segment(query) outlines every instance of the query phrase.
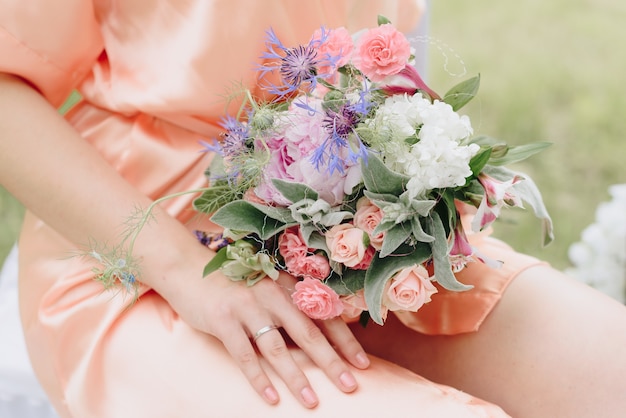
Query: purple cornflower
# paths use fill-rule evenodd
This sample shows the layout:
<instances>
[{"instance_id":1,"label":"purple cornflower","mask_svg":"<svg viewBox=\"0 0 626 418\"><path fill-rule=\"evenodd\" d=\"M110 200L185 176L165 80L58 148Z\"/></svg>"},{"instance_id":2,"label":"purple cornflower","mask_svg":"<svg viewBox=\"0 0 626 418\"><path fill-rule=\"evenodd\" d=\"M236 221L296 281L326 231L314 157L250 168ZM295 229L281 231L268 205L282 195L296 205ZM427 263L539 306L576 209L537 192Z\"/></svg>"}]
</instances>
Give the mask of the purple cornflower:
<instances>
[{"instance_id":1,"label":"purple cornflower","mask_svg":"<svg viewBox=\"0 0 626 418\"><path fill-rule=\"evenodd\" d=\"M282 81L280 85L269 82L264 86L270 93L282 97L296 91L304 85L308 84L308 88L312 91L317 85L318 69L324 67L333 66L340 57L327 54L319 55L317 51L318 47L325 42L328 36L328 32L322 28L320 39L312 39L308 44L290 48L284 46L272 29L267 30L266 51L260 57L267 61L258 67L262 77L275 71L279 73ZM328 75L318 75L323 78Z\"/></svg>"}]
</instances>

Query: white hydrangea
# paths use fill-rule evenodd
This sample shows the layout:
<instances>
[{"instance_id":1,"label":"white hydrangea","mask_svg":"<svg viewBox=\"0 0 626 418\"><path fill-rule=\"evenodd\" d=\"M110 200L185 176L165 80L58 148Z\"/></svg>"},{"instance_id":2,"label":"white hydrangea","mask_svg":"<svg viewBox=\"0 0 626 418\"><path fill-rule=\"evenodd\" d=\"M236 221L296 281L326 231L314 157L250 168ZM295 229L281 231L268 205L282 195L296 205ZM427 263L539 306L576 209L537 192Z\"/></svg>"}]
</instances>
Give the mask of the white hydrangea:
<instances>
[{"instance_id":1,"label":"white hydrangea","mask_svg":"<svg viewBox=\"0 0 626 418\"><path fill-rule=\"evenodd\" d=\"M565 271L571 276L586 283L595 288L622 302L626 302L626 184L612 185L609 190L612 197L611 201L600 203L597 208L595 222L585 228L581 235L581 240L571 245L568 254L573 266Z\"/></svg>"},{"instance_id":2,"label":"white hydrangea","mask_svg":"<svg viewBox=\"0 0 626 418\"><path fill-rule=\"evenodd\" d=\"M374 129L378 135L380 135L393 142L404 142L405 139L414 135L417 129L423 122L422 115L431 104L428 100L424 99L419 93L412 96L406 95L393 95L386 99L383 105L378 108L373 119L366 122L369 127Z\"/></svg>"},{"instance_id":3,"label":"white hydrangea","mask_svg":"<svg viewBox=\"0 0 626 418\"><path fill-rule=\"evenodd\" d=\"M390 96L377 111L375 117L367 124L388 141L384 144L385 162L391 169L411 177L407 189L411 198L422 195L429 190L436 188L454 187L464 185L466 177L471 174L469 162L479 149L479 145L461 145L462 141L470 136L473 132L469 118L458 114L446 103L439 101L431 102L418 93L412 96L406 95ZM411 146L405 140L415 135L418 129L417 138L420 140Z\"/></svg>"},{"instance_id":4,"label":"white hydrangea","mask_svg":"<svg viewBox=\"0 0 626 418\"><path fill-rule=\"evenodd\" d=\"M467 146L463 146L442 136L443 137L423 139L411 147L403 172L411 177L407 185L407 190L411 198L422 195L429 190L437 188L454 187L464 185L467 178L471 173L469 162L479 149L478 145L474 144Z\"/></svg>"}]
</instances>

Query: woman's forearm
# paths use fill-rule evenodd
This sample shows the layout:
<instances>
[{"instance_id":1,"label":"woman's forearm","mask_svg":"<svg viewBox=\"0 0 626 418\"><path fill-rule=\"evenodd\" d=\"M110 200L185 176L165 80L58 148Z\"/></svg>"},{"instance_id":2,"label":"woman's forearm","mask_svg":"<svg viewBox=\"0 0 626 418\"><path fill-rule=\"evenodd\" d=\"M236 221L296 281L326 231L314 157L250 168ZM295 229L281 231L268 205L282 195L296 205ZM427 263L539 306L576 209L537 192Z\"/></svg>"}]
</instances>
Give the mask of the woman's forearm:
<instances>
[{"instance_id":1,"label":"woman's forearm","mask_svg":"<svg viewBox=\"0 0 626 418\"><path fill-rule=\"evenodd\" d=\"M146 209L152 202L121 177L39 94L23 81L11 76L0 74L0 182L31 211L66 238L80 246L86 246L89 241L113 244L118 243L124 230L124 224L137 208ZM142 277L145 283L166 294L171 285L163 274L173 264L182 262L183 257L190 263L196 256L199 272L210 253L200 247L182 224L158 209L154 213L156 220L148 224L139 235L133 250L134 255L144 260L144 267L161 275L147 274Z\"/></svg>"}]
</instances>

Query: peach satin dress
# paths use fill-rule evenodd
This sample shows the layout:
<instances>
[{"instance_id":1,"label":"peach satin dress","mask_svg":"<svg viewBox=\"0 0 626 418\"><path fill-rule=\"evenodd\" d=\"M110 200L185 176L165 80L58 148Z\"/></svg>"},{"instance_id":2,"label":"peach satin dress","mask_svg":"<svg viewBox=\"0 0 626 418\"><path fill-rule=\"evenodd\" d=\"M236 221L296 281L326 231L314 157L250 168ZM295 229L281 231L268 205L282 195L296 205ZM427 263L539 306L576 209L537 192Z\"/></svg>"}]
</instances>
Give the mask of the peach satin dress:
<instances>
[{"instance_id":1,"label":"peach satin dress","mask_svg":"<svg viewBox=\"0 0 626 418\"><path fill-rule=\"evenodd\" d=\"M71 124L131 183L152 198L204 185L203 171L206 164L197 141L215 137L219 132L217 122L225 111L224 98L233 82L253 87L256 80L252 65L263 49L264 31L271 26L287 46L307 41L312 31L323 24L329 27L346 26L351 30L375 25L377 13L385 15L404 31L413 28L421 12L417 0L383 1L357 0L55 0L0 0L0 71L17 74L32 83L55 107L61 104L73 88L78 88L85 99L66 116ZM304 410L287 392L279 379L271 375L283 397L278 407L266 405L249 385L219 341L189 328L159 295L147 288L137 303L128 310L126 299L104 292L82 260L66 256L76 247L33 215L27 213L20 241L20 298L22 319L32 364L53 405L62 417L91 418L155 417L347 416L501 417L506 415L497 407L445 386L437 385L395 365L375 358L369 371L354 371L361 388L351 396L340 393L300 350L293 351L322 400L315 411ZM471 239L482 251L505 262L503 269L494 270L476 263L462 273L460 279L477 287L463 294L441 293L415 315L400 315L401 321L417 331L432 334L450 334L475 331L497 301L507 284L520 271L539 261L517 254L488 236L475 236ZM193 218L189 197L165 202L168 212L187 224Z\"/></svg>"}]
</instances>

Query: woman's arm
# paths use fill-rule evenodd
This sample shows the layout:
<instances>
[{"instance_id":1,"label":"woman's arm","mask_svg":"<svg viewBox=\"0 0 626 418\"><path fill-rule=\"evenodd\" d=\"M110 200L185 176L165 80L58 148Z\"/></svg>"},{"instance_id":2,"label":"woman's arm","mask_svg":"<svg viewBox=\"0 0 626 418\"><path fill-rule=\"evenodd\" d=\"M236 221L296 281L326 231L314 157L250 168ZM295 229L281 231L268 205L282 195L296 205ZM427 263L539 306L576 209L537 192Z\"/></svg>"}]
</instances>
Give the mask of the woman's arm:
<instances>
[{"instance_id":1,"label":"woman's arm","mask_svg":"<svg viewBox=\"0 0 626 418\"><path fill-rule=\"evenodd\" d=\"M193 327L217 337L222 341L257 391L270 403L278 402L276 391L262 369L249 336L265 325L274 323L283 327L294 341L322 368L339 388L347 392L356 390L356 384L346 365L338 356L328 340L356 367L368 367L364 352L345 324L339 319L314 323L294 307L284 289L265 279L251 288L232 282L218 272L202 281L202 269L213 253L201 246L182 224L157 208L154 213L155 221L147 224L140 233L133 248L133 255L142 261L141 281L154 289L166 299L177 313ZM0 182L31 211L68 239L79 245L90 240L98 242L119 242L125 220L139 208L146 208L153 202L128 183L33 89L19 78L0 73ZM272 332L261 338L256 346L283 378L294 395L307 407L314 407L318 400L311 390L306 377L291 358L280 333ZM284 284L293 285L293 278L282 276Z\"/></svg>"}]
</instances>

